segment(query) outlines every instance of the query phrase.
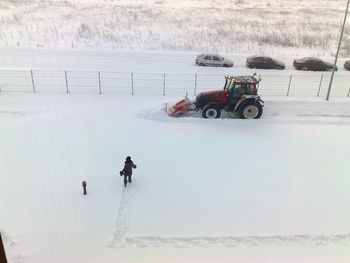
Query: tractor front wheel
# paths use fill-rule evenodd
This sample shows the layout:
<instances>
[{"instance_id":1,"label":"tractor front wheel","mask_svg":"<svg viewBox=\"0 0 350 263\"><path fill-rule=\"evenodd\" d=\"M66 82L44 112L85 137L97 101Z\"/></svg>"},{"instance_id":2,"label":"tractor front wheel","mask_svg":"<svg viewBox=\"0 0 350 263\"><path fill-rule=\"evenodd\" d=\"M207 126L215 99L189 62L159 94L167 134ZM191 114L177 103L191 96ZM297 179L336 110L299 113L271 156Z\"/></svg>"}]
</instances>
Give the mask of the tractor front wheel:
<instances>
[{"instance_id":1,"label":"tractor front wheel","mask_svg":"<svg viewBox=\"0 0 350 263\"><path fill-rule=\"evenodd\" d=\"M211 105L209 104L204 107L202 111L202 117L205 118L213 119L214 118L220 118L221 114L221 109L216 105Z\"/></svg>"},{"instance_id":2,"label":"tractor front wheel","mask_svg":"<svg viewBox=\"0 0 350 263\"><path fill-rule=\"evenodd\" d=\"M262 106L258 103L250 102L251 103L246 103L240 107L239 112L239 117L242 119L259 119L261 116L263 112L263 110Z\"/></svg>"}]
</instances>

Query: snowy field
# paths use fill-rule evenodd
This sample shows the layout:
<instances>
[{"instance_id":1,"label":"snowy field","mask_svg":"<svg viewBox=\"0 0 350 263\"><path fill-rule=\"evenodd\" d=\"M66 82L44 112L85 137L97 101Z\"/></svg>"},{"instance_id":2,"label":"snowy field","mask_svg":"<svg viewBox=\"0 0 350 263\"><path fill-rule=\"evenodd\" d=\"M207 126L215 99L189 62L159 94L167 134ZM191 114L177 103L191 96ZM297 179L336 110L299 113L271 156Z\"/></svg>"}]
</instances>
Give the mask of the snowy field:
<instances>
[{"instance_id":1,"label":"snowy field","mask_svg":"<svg viewBox=\"0 0 350 263\"><path fill-rule=\"evenodd\" d=\"M266 0L177 0L120 0L116 1L106 0L2 0L0 4L0 46L23 47L109 48L120 50L159 50L216 51L230 53L266 54L276 56L283 56L286 52L298 56L329 56L334 54L338 43L340 27L346 5L344 0L282 0L278 1ZM342 45L341 56L348 56L350 52L349 30L347 27L344 45Z\"/></svg>"},{"instance_id":2,"label":"snowy field","mask_svg":"<svg viewBox=\"0 0 350 263\"><path fill-rule=\"evenodd\" d=\"M344 263L350 259L349 190L348 162L350 147L350 106L348 101L303 101L267 98L263 119L250 121L230 119L207 120L195 117L176 119L170 118L160 110L162 103L176 99L175 97L145 96L22 94L3 93L0 97L0 216L1 227L10 262L23 263L102 262L231 262L262 263L293 262ZM138 167L135 171L133 184L124 190L119 173L126 155L131 155ZM88 196L82 196L81 180L87 180Z\"/></svg>"}]
</instances>

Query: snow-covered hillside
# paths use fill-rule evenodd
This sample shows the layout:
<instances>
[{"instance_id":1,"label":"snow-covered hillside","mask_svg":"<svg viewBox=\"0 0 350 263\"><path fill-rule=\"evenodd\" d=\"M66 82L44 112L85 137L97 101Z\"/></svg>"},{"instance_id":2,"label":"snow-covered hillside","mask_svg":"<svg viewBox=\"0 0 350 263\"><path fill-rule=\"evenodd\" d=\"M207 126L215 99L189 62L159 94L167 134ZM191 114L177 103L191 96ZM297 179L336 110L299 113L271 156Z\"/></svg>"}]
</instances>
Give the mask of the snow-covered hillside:
<instances>
[{"instance_id":1,"label":"snow-covered hillside","mask_svg":"<svg viewBox=\"0 0 350 263\"><path fill-rule=\"evenodd\" d=\"M293 55L310 55L329 56L334 52L345 7L344 1L338 0L325 1L321 0L291 0L279 1L263 0L259 1L249 0L186 0L182 1L164 0L136 0L132 1L88 0L51 0L47 1L35 0L22 0L12 1L2 0L0 4L0 46L36 47L96 47L121 49L174 50L217 51L231 53L265 53L275 55L285 54L286 50ZM345 47L342 52L343 56L347 54Z\"/></svg>"}]
</instances>

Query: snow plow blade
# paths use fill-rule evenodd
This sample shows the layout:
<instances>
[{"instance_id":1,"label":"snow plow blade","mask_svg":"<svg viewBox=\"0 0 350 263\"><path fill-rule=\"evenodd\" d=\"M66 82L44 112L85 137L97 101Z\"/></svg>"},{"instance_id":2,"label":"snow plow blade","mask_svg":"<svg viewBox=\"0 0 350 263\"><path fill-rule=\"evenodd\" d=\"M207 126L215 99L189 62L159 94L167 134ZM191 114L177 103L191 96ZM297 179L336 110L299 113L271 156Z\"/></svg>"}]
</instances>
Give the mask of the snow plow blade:
<instances>
[{"instance_id":1,"label":"snow plow blade","mask_svg":"<svg viewBox=\"0 0 350 263\"><path fill-rule=\"evenodd\" d=\"M170 117L178 117L183 116L189 114L190 111L194 111L196 108L194 104L195 103L190 100L187 97L176 103L172 106L170 106L167 104L166 103L165 110Z\"/></svg>"}]
</instances>

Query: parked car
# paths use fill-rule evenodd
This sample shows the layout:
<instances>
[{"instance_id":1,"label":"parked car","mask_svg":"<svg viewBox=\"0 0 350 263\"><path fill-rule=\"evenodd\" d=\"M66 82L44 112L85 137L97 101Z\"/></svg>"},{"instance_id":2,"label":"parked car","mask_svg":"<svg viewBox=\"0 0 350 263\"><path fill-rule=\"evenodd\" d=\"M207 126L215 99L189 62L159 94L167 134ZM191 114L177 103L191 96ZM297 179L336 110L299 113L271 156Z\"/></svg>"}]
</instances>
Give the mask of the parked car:
<instances>
[{"instance_id":1,"label":"parked car","mask_svg":"<svg viewBox=\"0 0 350 263\"><path fill-rule=\"evenodd\" d=\"M231 67L233 66L233 62L230 60L219 55L220 54L212 53L204 53L197 56L195 63L200 66L208 66L227 67Z\"/></svg>"},{"instance_id":2,"label":"parked car","mask_svg":"<svg viewBox=\"0 0 350 263\"><path fill-rule=\"evenodd\" d=\"M285 69L285 65L284 62L281 61L270 57L262 56L251 56L247 58L246 62L246 66L250 68L265 69L276 69L280 70Z\"/></svg>"},{"instance_id":3,"label":"parked car","mask_svg":"<svg viewBox=\"0 0 350 263\"><path fill-rule=\"evenodd\" d=\"M347 60L344 64L344 68L348 70L350 70L350 60Z\"/></svg>"},{"instance_id":4,"label":"parked car","mask_svg":"<svg viewBox=\"0 0 350 263\"><path fill-rule=\"evenodd\" d=\"M306 58L298 59L294 60L293 65L297 70L317 71L332 71L333 68L333 64L328 62L326 62L318 58L314 57L304 57ZM336 65L335 70L338 70L337 66Z\"/></svg>"}]
</instances>

